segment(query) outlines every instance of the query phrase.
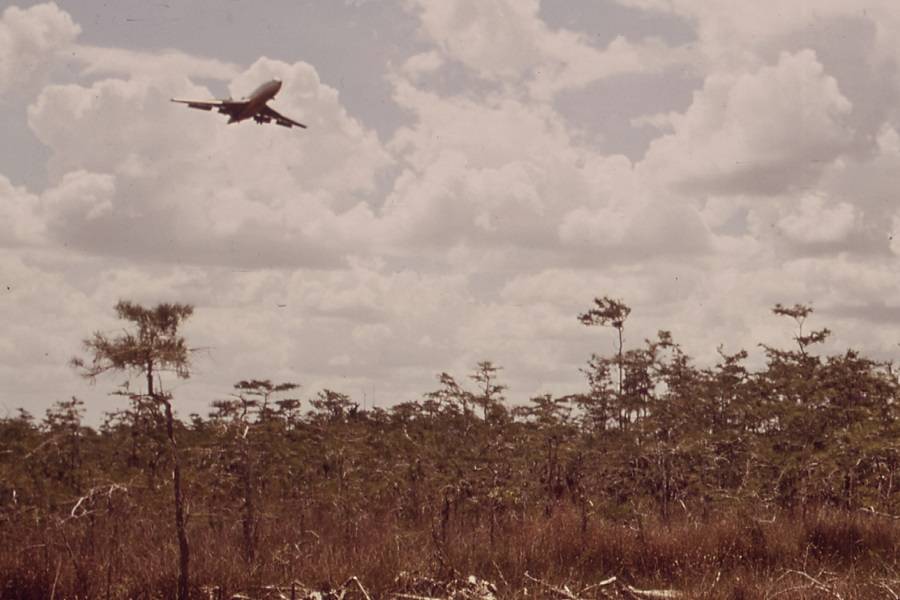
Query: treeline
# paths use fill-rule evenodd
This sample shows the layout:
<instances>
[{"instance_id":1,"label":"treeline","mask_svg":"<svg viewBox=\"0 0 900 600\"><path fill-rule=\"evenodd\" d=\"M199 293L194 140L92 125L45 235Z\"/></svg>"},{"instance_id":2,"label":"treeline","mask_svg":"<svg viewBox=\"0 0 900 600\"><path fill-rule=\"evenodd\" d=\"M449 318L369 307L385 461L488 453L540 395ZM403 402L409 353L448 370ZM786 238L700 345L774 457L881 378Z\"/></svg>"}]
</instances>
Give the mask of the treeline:
<instances>
[{"instance_id":1,"label":"treeline","mask_svg":"<svg viewBox=\"0 0 900 600\"><path fill-rule=\"evenodd\" d=\"M417 400L365 411L349 396L327 389L303 399L296 384L252 379L239 381L228 398L213 400L209 414L174 419L177 401L161 387L160 374L189 375L189 350L178 329L192 308L166 304L148 309L123 301L115 308L132 329L116 339L97 333L85 342L86 356L72 363L87 378L120 371L139 376L144 389L119 388L124 408L108 415L99 429L84 425L81 400L60 401L39 420L23 410L0 421L0 537L8 542L0 552L2 598L61 598L188 597L207 584L232 589L297 580L334 586L354 574L380 594L392 589L400 572L445 576L472 572L515 588L528 574L561 581L617 574L652 581L680 581L711 572L768 572L797 562L872 559L893 565L900 538L891 516L900 514L897 378L891 366L851 351L824 357L815 350L830 332L804 329L811 307L778 305L772 310L796 330L794 348L765 348L765 368L749 370L746 352L725 354L715 366L697 367L667 331L633 348L622 343L631 310L619 300L600 298L579 319L587 326L607 327L619 344L613 355L593 355L585 365L585 392L567 397L540 396L519 407L506 403L501 368L483 361L468 375L439 374L437 388ZM664 535L676 536L687 548L667 547ZM720 597L737 597L733 582Z\"/></svg>"}]
</instances>

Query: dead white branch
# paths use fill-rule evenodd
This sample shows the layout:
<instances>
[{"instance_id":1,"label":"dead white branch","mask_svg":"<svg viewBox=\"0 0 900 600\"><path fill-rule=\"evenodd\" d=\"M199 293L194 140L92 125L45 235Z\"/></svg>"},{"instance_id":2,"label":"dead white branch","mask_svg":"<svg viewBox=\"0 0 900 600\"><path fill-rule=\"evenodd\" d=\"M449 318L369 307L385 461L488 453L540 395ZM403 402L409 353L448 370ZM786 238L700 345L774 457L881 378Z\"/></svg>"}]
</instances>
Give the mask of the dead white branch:
<instances>
[{"instance_id":1,"label":"dead white branch","mask_svg":"<svg viewBox=\"0 0 900 600\"><path fill-rule=\"evenodd\" d=\"M802 571L790 569L785 572L799 575L807 580L817 589L830 594L838 600L844 600L842 595L841 595L830 586L824 583L818 579Z\"/></svg>"},{"instance_id":2,"label":"dead white branch","mask_svg":"<svg viewBox=\"0 0 900 600\"><path fill-rule=\"evenodd\" d=\"M546 589L551 591L570 600L581 600L578 596L574 595L568 588L560 588L552 585L532 576L527 571L523 575L528 579L537 583Z\"/></svg>"},{"instance_id":3,"label":"dead white branch","mask_svg":"<svg viewBox=\"0 0 900 600\"><path fill-rule=\"evenodd\" d=\"M894 600L900 600L900 595L897 594L888 584L884 582L880 582L880 587L883 587L891 596Z\"/></svg>"},{"instance_id":4,"label":"dead white branch","mask_svg":"<svg viewBox=\"0 0 900 600\"><path fill-rule=\"evenodd\" d=\"M608 586L617 582L617 576L613 576L594 584L590 585L581 590L580 595L585 595L588 591Z\"/></svg>"},{"instance_id":5,"label":"dead white branch","mask_svg":"<svg viewBox=\"0 0 900 600\"><path fill-rule=\"evenodd\" d=\"M626 584L622 584L622 591L631 596L629 597L641 600L661 600L681 598L684 596L680 591L668 589L662 590L655 590L651 589L647 590L638 589Z\"/></svg>"},{"instance_id":6,"label":"dead white branch","mask_svg":"<svg viewBox=\"0 0 900 600\"><path fill-rule=\"evenodd\" d=\"M883 517L892 520L900 520L900 516L895 515L888 513L877 511L872 507L864 507L859 509L860 512L873 516Z\"/></svg>"},{"instance_id":7,"label":"dead white branch","mask_svg":"<svg viewBox=\"0 0 900 600\"><path fill-rule=\"evenodd\" d=\"M366 599L367 600L371 600L370 595L356 576L351 576L341 587L344 589L346 589L350 583L354 583Z\"/></svg>"},{"instance_id":8,"label":"dead white branch","mask_svg":"<svg viewBox=\"0 0 900 600\"><path fill-rule=\"evenodd\" d=\"M69 518L76 519L84 516L92 512L83 506L84 504L93 500L95 496L101 495L104 491L108 500L110 500L115 492L120 491L127 493L128 489L123 485L114 483L109 485L98 486L90 489L88 493L78 499L73 506L70 512Z\"/></svg>"}]
</instances>

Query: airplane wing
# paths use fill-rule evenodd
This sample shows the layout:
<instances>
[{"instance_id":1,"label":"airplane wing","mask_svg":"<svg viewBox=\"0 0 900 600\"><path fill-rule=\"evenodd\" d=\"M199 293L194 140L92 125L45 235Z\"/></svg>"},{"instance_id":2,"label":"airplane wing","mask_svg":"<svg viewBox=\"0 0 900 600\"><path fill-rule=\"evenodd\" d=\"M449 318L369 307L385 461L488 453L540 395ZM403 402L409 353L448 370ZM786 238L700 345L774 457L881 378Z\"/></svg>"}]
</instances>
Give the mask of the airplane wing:
<instances>
[{"instance_id":1,"label":"airplane wing","mask_svg":"<svg viewBox=\"0 0 900 600\"><path fill-rule=\"evenodd\" d=\"M279 113L267 105L264 105L260 110L257 121L262 122L269 122L270 120L274 120L276 124L289 128L296 126L306 129L307 126L299 122L293 120Z\"/></svg>"},{"instance_id":2,"label":"airplane wing","mask_svg":"<svg viewBox=\"0 0 900 600\"><path fill-rule=\"evenodd\" d=\"M215 109L220 113L232 116L238 113L246 104L246 102L229 100L192 100L171 98L172 102L187 104L191 108L209 111Z\"/></svg>"}]
</instances>

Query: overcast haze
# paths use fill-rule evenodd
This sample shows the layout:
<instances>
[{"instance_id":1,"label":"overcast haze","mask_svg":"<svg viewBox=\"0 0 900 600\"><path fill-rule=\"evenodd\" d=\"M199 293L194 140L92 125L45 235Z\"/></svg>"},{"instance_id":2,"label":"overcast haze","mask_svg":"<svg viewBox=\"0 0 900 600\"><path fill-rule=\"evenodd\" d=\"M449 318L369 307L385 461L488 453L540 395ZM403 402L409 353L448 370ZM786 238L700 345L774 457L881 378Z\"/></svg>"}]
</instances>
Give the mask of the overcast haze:
<instances>
[{"instance_id":1,"label":"overcast haze","mask_svg":"<svg viewBox=\"0 0 900 600\"><path fill-rule=\"evenodd\" d=\"M23 405L38 416L53 402L78 394L96 416L122 402L107 395L122 379L114 376L87 387L66 364L92 330L117 331L112 307L117 300L192 302L197 310L185 329L190 345L205 348L194 356L194 377L175 384L179 413L201 412L240 379L261 378L302 383L304 397L329 386L371 406L420 398L442 370L461 378L486 358L500 365L514 402L540 392L569 393L585 388L579 370L591 352L612 350L610 332L582 327L575 318L598 295L618 297L634 307L626 333L630 344L667 328L702 365L714 360L720 342L731 352L746 347L759 362L757 343L790 344L790 326L768 312L774 303L813 302L813 325L833 329L830 352L852 347L885 359L898 353L900 221L900 71L900 4L893 0L763 0L393 0L74 2L5 4L0 21L0 403L8 413ZM285 82L272 107L310 126L308 131L242 123L168 102L170 97L240 97L272 77Z\"/></svg>"}]
</instances>

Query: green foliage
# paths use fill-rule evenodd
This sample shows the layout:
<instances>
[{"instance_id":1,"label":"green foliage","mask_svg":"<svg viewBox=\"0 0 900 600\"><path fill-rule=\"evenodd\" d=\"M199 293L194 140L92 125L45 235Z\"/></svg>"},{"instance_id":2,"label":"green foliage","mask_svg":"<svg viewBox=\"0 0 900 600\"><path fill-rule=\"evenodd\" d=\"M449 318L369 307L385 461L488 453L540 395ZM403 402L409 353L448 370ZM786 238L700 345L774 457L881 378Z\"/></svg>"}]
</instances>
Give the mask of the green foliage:
<instances>
[{"instance_id":1,"label":"green foliage","mask_svg":"<svg viewBox=\"0 0 900 600\"><path fill-rule=\"evenodd\" d=\"M632 310L620 300L604 297L594 299L595 307L582 314L578 317L583 324L591 326L609 326L620 330L624 327L624 323Z\"/></svg>"},{"instance_id":2,"label":"green foliage","mask_svg":"<svg viewBox=\"0 0 900 600\"><path fill-rule=\"evenodd\" d=\"M188 305L163 303L149 309L125 300L116 303L115 310L119 318L129 322L135 327L135 331L127 331L116 337L111 338L98 331L84 341L85 350L92 356L88 363L81 358L72 358L72 365L80 369L85 377L92 378L109 371L137 372L148 376L148 394L152 394L152 374L165 371L173 371L178 377L187 378L189 374L189 350L184 339L178 333L179 326L193 314L193 307Z\"/></svg>"}]
</instances>

